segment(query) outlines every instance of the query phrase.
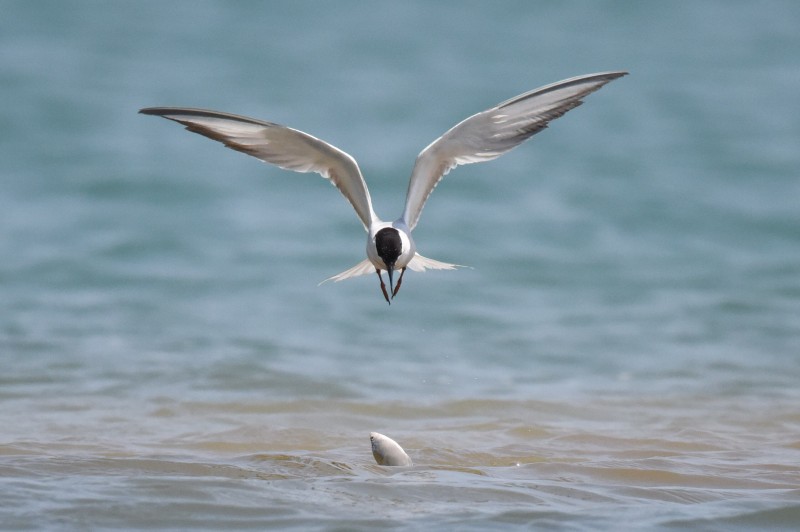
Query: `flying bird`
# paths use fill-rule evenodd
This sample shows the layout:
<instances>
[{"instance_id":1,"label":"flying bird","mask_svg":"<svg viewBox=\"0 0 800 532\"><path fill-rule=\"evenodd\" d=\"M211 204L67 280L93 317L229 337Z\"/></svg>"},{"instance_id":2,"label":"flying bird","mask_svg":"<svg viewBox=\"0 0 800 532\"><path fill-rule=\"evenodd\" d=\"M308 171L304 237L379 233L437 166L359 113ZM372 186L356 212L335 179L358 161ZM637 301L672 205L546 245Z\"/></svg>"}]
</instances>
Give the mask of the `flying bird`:
<instances>
[{"instance_id":1,"label":"flying bird","mask_svg":"<svg viewBox=\"0 0 800 532\"><path fill-rule=\"evenodd\" d=\"M367 258L353 267L327 280L338 281L374 272L378 275L383 296L389 304L399 291L406 268L419 272L428 269L452 270L459 266L424 257L418 253L412 235L427 199L442 177L456 166L492 160L508 152L546 127L549 122L582 104L582 99L611 81L627 74L623 71L612 71L569 78L519 95L461 121L421 151L417 157L411 174L403 214L394 221L383 221L374 213L369 191L356 161L352 156L332 145L304 132L278 124L212 110L172 107L154 107L141 109L139 113L161 116L184 125L188 130L221 142L226 146L287 170L305 173L314 172L331 181L351 204L368 234L366 249ZM388 291L382 276L381 271L387 271L389 284ZM395 285L393 274L399 270L400 274Z\"/></svg>"}]
</instances>

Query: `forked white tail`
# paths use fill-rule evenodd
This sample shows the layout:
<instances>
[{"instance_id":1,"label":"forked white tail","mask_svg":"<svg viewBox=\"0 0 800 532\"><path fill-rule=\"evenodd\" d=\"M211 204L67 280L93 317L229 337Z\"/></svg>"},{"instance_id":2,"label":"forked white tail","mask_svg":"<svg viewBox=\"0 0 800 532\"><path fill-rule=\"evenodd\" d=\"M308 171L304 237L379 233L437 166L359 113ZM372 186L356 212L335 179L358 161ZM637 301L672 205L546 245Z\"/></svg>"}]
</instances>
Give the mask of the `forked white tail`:
<instances>
[{"instance_id":1,"label":"forked white tail","mask_svg":"<svg viewBox=\"0 0 800 532\"><path fill-rule=\"evenodd\" d=\"M423 272L428 269L437 270L453 270L464 266L455 264L447 263L424 257L417 253L415 255L409 263L407 267L414 271ZM336 275L322 281L319 286L329 281L339 282L340 281L372 273L375 271L375 267L367 258L353 267Z\"/></svg>"}]
</instances>

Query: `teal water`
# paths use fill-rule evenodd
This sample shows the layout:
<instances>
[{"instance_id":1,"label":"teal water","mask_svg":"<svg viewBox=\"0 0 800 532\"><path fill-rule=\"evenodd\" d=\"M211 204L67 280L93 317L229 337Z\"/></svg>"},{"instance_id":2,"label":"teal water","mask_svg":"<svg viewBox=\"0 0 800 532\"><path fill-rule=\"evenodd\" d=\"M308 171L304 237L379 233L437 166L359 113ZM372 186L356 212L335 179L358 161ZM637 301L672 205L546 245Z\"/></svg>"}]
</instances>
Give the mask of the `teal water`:
<instances>
[{"instance_id":1,"label":"teal water","mask_svg":"<svg viewBox=\"0 0 800 532\"><path fill-rule=\"evenodd\" d=\"M719 530L794 529L800 521L800 14L798 3L427 2L141 3L3 1L0 22L0 174L0 527L8 529L494 529L498 528ZM432 195L414 237L423 256L471 266L456 272L409 273L393 306L386 306L374 275L318 287L318 282L363 260L364 234L348 203L319 176L283 172L137 111L140 107L169 105L211 108L284 123L328 140L357 157L381 217L397 217L417 152L459 120L523 91L579 74L616 69L630 70L524 146L493 162L457 168ZM376 466L369 449L369 431L385 433L403 444L416 466L398 469Z\"/></svg>"}]
</instances>

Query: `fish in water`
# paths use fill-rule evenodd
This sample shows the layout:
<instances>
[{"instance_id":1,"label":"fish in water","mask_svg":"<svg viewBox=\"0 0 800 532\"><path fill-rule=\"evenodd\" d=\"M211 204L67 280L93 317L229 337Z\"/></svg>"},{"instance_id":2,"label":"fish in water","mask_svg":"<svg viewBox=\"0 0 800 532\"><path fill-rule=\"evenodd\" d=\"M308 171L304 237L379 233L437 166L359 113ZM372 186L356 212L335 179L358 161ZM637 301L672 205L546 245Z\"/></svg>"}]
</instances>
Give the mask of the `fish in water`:
<instances>
[{"instance_id":1,"label":"fish in water","mask_svg":"<svg viewBox=\"0 0 800 532\"><path fill-rule=\"evenodd\" d=\"M372 453L376 461L379 465L390 466L412 466L413 464L410 458L399 444L392 439L382 434L375 432L371 432L370 437Z\"/></svg>"}]
</instances>

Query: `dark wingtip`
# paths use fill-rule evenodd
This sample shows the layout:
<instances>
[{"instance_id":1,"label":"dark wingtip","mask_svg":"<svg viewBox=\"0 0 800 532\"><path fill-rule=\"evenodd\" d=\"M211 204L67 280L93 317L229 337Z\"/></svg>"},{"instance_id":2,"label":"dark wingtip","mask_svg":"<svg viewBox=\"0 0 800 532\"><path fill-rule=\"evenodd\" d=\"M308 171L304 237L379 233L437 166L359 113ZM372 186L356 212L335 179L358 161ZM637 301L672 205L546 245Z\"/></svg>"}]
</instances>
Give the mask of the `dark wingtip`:
<instances>
[{"instance_id":1,"label":"dark wingtip","mask_svg":"<svg viewBox=\"0 0 800 532\"><path fill-rule=\"evenodd\" d=\"M138 113L142 114L151 115L162 116L175 113L180 112L184 114L196 114L198 110L172 107L147 107L139 110Z\"/></svg>"}]
</instances>

